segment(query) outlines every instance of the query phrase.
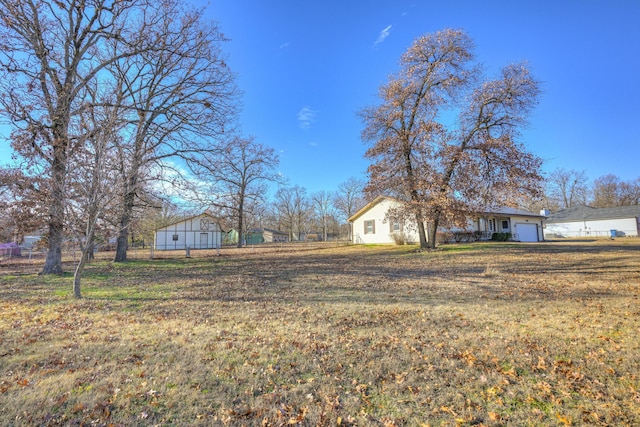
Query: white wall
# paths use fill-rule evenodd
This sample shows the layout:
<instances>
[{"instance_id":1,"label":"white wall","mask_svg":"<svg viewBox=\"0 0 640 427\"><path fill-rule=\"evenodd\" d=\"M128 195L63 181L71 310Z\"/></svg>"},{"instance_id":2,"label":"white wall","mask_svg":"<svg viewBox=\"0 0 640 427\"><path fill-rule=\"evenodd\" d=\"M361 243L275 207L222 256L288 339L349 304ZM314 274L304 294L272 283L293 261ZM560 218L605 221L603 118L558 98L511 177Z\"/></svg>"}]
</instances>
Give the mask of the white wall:
<instances>
[{"instance_id":1,"label":"white wall","mask_svg":"<svg viewBox=\"0 0 640 427\"><path fill-rule=\"evenodd\" d=\"M610 237L610 230L617 230L618 236L638 236L638 224L636 218L627 218L624 219L588 221L584 221L557 223L549 223L545 224L544 234L549 237Z\"/></svg>"},{"instance_id":2,"label":"white wall","mask_svg":"<svg viewBox=\"0 0 640 427\"><path fill-rule=\"evenodd\" d=\"M221 245L221 232L218 226L211 217L204 215L199 216L182 221L157 230L155 234L155 250L181 250L187 247L195 249L208 249L219 248ZM201 219L209 220L209 225L208 229L200 227L202 225ZM202 235L206 235L206 243L204 242ZM175 235L178 240L173 240Z\"/></svg>"},{"instance_id":3,"label":"white wall","mask_svg":"<svg viewBox=\"0 0 640 427\"><path fill-rule=\"evenodd\" d=\"M395 201L388 199L383 199L351 223L353 227L353 243L360 244L390 244L395 243L392 237L389 220L386 219L386 215L389 209L395 206ZM408 223L405 220L402 230L409 241L414 243L419 241L417 230L414 223ZM375 221L374 233L365 233L365 222L371 220Z\"/></svg>"}]
</instances>

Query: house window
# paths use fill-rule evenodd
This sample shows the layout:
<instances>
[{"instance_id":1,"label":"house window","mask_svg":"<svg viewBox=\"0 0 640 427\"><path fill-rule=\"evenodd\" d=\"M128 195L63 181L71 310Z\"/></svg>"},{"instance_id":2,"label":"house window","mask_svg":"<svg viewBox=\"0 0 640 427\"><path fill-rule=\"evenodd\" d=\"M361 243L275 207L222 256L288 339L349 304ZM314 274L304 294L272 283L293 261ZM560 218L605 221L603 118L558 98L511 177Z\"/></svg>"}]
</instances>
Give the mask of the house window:
<instances>
[{"instance_id":1,"label":"house window","mask_svg":"<svg viewBox=\"0 0 640 427\"><path fill-rule=\"evenodd\" d=\"M369 221L364 221L364 233L367 234L375 234L375 220L367 220Z\"/></svg>"},{"instance_id":2,"label":"house window","mask_svg":"<svg viewBox=\"0 0 640 427\"><path fill-rule=\"evenodd\" d=\"M200 222L200 229L203 230L208 230L209 228L210 223L208 219L201 219Z\"/></svg>"},{"instance_id":3,"label":"house window","mask_svg":"<svg viewBox=\"0 0 640 427\"><path fill-rule=\"evenodd\" d=\"M508 220L503 220L502 223L502 229L504 230L508 230L509 228L509 224Z\"/></svg>"},{"instance_id":4,"label":"house window","mask_svg":"<svg viewBox=\"0 0 640 427\"><path fill-rule=\"evenodd\" d=\"M400 221L396 219L392 219L391 221L390 219L390 232L393 233L397 232L401 232L401 228L402 229Z\"/></svg>"}]
</instances>

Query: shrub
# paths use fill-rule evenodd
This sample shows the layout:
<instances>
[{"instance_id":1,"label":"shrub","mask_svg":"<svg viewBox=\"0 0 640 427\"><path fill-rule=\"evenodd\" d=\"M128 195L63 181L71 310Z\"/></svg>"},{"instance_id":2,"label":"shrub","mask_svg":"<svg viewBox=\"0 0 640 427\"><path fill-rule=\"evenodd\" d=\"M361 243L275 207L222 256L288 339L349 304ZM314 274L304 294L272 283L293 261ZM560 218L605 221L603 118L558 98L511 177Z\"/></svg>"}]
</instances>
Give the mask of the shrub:
<instances>
[{"instance_id":1,"label":"shrub","mask_svg":"<svg viewBox=\"0 0 640 427\"><path fill-rule=\"evenodd\" d=\"M392 238L396 245L404 245L408 243L407 241L407 237L404 232L395 232L391 234L391 238Z\"/></svg>"},{"instance_id":2,"label":"shrub","mask_svg":"<svg viewBox=\"0 0 640 427\"><path fill-rule=\"evenodd\" d=\"M496 232L498 233L493 233L492 238L491 240L495 241L499 241L504 242L511 240L512 236L512 234L507 232L508 233Z\"/></svg>"}]
</instances>

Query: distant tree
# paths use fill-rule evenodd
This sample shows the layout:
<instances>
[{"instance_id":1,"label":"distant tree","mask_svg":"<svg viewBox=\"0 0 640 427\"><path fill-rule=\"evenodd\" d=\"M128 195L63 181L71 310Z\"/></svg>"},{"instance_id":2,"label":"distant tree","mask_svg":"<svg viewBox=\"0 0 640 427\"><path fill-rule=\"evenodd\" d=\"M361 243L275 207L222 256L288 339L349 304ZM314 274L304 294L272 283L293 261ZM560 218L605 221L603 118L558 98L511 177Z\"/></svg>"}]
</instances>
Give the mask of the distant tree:
<instances>
[{"instance_id":1,"label":"distant tree","mask_svg":"<svg viewBox=\"0 0 640 427\"><path fill-rule=\"evenodd\" d=\"M306 227L308 221L310 205L305 188L298 186L292 187L282 187L278 189L275 195L274 205L279 222L283 230L288 232L290 241L297 241L301 240L302 234Z\"/></svg>"},{"instance_id":2,"label":"distant tree","mask_svg":"<svg viewBox=\"0 0 640 427\"><path fill-rule=\"evenodd\" d=\"M319 191L311 195L311 200L314 212L322 230L322 240L327 242L328 238L329 228L331 221L333 210L332 198L329 192L325 191Z\"/></svg>"},{"instance_id":3,"label":"distant tree","mask_svg":"<svg viewBox=\"0 0 640 427\"><path fill-rule=\"evenodd\" d=\"M636 205L640 205L640 178L636 178L635 180L625 181L621 182L619 189L620 204L626 206Z\"/></svg>"},{"instance_id":4,"label":"distant tree","mask_svg":"<svg viewBox=\"0 0 640 427\"><path fill-rule=\"evenodd\" d=\"M203 193L205 203L225 212L235 218L235 225L239 235L245 235L247 215L251 207L261 205L267 193L267 188L269 183L282 181L280 175L276 169L279 163L279 159L273 148L260 144L253 137L245 138L235 137L218 145L210 156L205 157L205 162L192 165L198 177L211 183L211 187ZM237 247L242 247L242 239L238 239Z\"/></svg>"},{"instance_id":5,"label":"distant tree","mask_svg":"<svg viewBox=\"0 0 640 427\"><path fill-rule=\"evenodd\" d=\"M510 198L525 193L540 193L540 159L527 152L518 141L519 127L525 123L527 114L536 103L539 91L537 83L523 64L505 66L496 80L481 81L480 68L473 63L473 41L461 30L444 30L417 38L400 60L401 70L380 89L381 104L361 111L365 127L361 137L372 144L364 156L372 161L369 170L369 191L383 191L404 201L402 208L392 214L397 217L411 216L417 224L421 248L435 247L437 230L440 225L464 225L468 213L494 205L508 203ZM453 126L443 123L443 118L453 112L458 112L458 119ZM424 227L428 223L428 240Z\"/></svg>"},{"instance_id":6,"label":"distant tree","mask_svg":"<svg viewBox=\"0 0 640 427\"><path fill-rule=\"evenodd\" d=\"M568 208L580 204L587 204L587 200L589 191L588 179L584 171L568 170L560 168L555 170L551 173L547 182L548 195L551 199L555 200L559 208Z\"/></svg>"},{"instance_id":7,"label":"distant tree","mask_svg":"<svg viewBox=\"0 0 640 427\"><path fill-rule=\"evenodd\" d=\"M340 184L335 194L333 204L341 219L345 224L348 219L366 204L364 189L366 185L366 181L352 177ZM348 237L351 241L351 230L349 226L348 233Z\"/></svg>"},{"instance_id":8,"label":"distant tree","mask_svg":"<svg viewBox=\"0 0 640 427\"><path fill-rule=\"evenodd\" d=\"M593 198L591 204L593 207L602 208L621 206L637 205L640 204L640 178L628 181L621 181L620 178L612 174L607 174L594 180L593 184L592 193Z\"/></svg>"}]
</instances>

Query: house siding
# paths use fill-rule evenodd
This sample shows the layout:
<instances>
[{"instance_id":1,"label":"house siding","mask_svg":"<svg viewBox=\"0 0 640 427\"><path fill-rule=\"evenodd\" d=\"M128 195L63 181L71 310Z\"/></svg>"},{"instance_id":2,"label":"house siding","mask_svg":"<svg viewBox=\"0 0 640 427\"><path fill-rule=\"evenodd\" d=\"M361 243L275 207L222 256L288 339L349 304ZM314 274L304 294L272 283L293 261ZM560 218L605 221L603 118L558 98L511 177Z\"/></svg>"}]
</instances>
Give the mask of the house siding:
<instances>
[{"instance_id":1,"label":"house siding","mask_svg":"<svg viewBox=\"0 0 640 427\"><path fill-rule=\"evenodd\" d=\"M386 215L389 210L397 205L393 199L386 198L382 198L361 215L352 221L353 239L353 243L360 244L389 244L394 243L391 230L391 219L387 219ZM418 237L417 230L409 224L401 224L401 231L405 234L407 242L418 242ZM373 232L366 232L366 222L373 221Z\"/></svg>"},{"instance_id":2,"label":"house siding","mask_svg":"<svg viewBox=\"0 0 640 427\"><path fill-rule=\"evenodd\" d=\"M621 219L612 219L577 221L550 223L546 223L544 232L546 236L551 238L556 237L610 237L611 230L616 230L618 236L629 236L638 237L638 218L623 218Z\"/></svg>"},{"instance_id":3,"label":"house siding","mask_svg":"<svg viewBox=\"0 0 640 427\"><path fill-rule=\"evenodd\" d=\"M466 229L455 227L448 229L441 228L438 232L475 231L483 231L483 239L490 239L493 233L499 232L512 233L513 239L523 241L544 241L542 222L545 217L520 210L507 208L503 208L495 212L482 213L468 219ZM399 203L393 199L386 197L380 197L360 210L349 219L352 225L353 237L353 244L390 244L395 243L391 229L392 219L386 219L387 212ZM419 238L415 221L406 221L401 224L401 229L405 236L405 241L409 243L417 243ZM373 227L366 227L369 221L373 221ZM535 234L530 226L535 225ZM520 225L522 233L517 233Z\"/></svg>"}]
</instances>

